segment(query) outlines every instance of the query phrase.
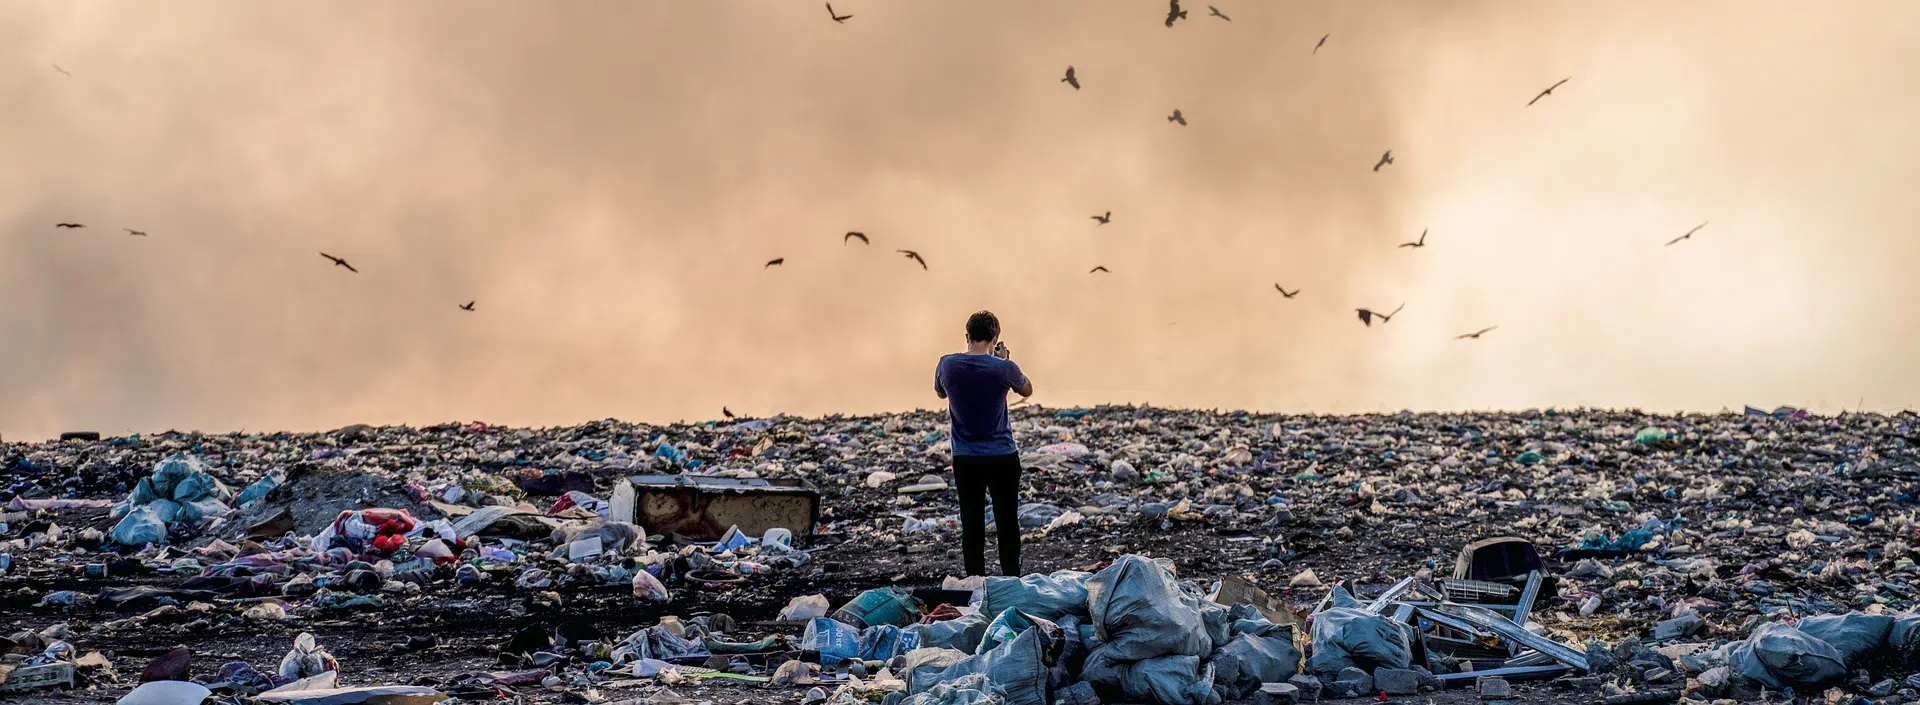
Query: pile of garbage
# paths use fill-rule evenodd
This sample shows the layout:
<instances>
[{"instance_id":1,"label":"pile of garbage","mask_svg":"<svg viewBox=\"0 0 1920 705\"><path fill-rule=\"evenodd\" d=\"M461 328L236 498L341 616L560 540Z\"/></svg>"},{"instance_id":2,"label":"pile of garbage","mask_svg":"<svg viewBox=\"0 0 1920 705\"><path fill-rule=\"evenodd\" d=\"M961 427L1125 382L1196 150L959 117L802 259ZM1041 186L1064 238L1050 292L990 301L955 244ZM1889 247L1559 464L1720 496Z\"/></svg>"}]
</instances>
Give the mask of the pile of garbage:
<instances>
[{"instance_id":1,"label":"pile of garbage","mask_svg":"<svg viewBox=\"0 0 1920 705\"><path fill-rule=\"evenodd\" d=\"M111 517L118 520L109 534L116 543L133 546L166 542L171 528L193 531L205 523L225 516L233 510L228 504L234 493L207 471L204 463L191 455L175 454L160 462L149 477L141 478L125 499L113 505Z\"/></svg>"},{"instance_id":2,"label":"pile of garbage","mask_svg":"<svg viewBox=\"0 0 1920 705\"><path fill-rule=\"evenodd\" d=\"M977 585L940 585L961 559L945 415L915 413L869 417L783 418L654 425L606 421L564 428L510 429L469 422L420 428L356 426L323 433L168 434L0 444L0 605L13 631L38 633L64 623L124 672L173 647L225 634L258 635L219 647L269 668L303 630L390 682L469 675L476 663L393 657L413 637L434 634L485 661L520 631L540 626L551 640L507 673L547 672L513 689L539 697L598 690L614 699L648 696L662 686L706 700L722 689L770 681L810 643L842 657L855 642L861 669L812 662L813 688L875 681L883 665L904 687L910 672L891 661L929 647L921 620L996 627L989 653L1032 629L1091 631L1095 612L1006 611ZM1808 695L1817 686L1772 675L1778 687L1710 654L1819 615L1891 616L1884 652L1903 650L1899 618L1920 603L1914 543L1920 415L1817 417L1795 409L1683 416L1595 410L1320 417L1105 407L1013 411L1022 453L1024 564L1048 577L1069 570L1090 580L1129 554L1159 556L1174 576L1223 576L1208 594L1229 610L1264 604L1263 619L1290 630L1303 659L1297 674L1330 696L1384 686L1403 689L1393 633L1405 634L1413 679L1429 686L1540 679L1610 695L1647 697L1728 683ZM1115 648L1051 692L1055 700L1153 689L1153 675L1194 664L1193 681L1231 682L1234 633L1203 632L1170 648ZM1465 542L1514 536L1539 549L1537 567L1496 578L1448 573ZM1855 696L1908 689L1896 664L1830 643L1849 674L1838 687ZM835 612L877 586L894 586L920 605L912 622L866 623ZM1387 648L1361 647L1329 674L1305 663L1337 652L1313 632L1339 622L1380 636ZM607 657L637 631L677 631L700 654L648 633L650 657L674 667L647 677ZM1486 614L1499 615L1589 661L1493 628ZM943 693L1013 693L1006 683L954 677ZM1523 619L1517 609L1533 569L1542 574ZM570 623L602 632L591 641L558 635ZM1093 649L1094 641L1060 637L1036 645ZM724 653L731 645L777 639L766 651ZM926 591L982 593L976 601Z\"/></svg>"}]
</instances>

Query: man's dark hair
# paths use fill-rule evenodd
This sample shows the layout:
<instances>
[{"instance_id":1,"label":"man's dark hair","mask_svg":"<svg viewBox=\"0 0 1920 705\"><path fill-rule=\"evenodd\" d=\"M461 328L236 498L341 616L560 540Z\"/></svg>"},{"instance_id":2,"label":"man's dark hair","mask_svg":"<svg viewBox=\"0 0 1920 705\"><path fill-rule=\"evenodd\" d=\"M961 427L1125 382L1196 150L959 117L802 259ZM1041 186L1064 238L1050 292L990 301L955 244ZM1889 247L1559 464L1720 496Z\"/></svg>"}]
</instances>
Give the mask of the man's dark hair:
<instances>
[{"instance_id":1,"label":"man's dark hair","mask_svg":"<svg viewBox=\"0 0 1920 705\"><path fill-rule=\"evenodd\" d=\"M968 339L975 342L984 342L992 340L1000 334L1000 325L996 315L989 311L983 310L971 315L967 321L966 328Z\"/></svg>"}]
</instances>

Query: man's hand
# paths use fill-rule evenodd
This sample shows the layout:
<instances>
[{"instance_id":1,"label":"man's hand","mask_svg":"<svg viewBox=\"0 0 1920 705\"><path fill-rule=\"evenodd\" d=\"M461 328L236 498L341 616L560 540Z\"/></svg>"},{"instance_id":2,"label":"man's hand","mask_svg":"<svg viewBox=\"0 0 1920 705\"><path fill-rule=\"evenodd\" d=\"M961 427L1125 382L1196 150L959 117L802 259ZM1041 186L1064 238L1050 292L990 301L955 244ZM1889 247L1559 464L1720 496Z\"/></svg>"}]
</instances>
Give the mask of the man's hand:
<instances>
[{"instance_id":1,"label":"man's hand","mask_svg":"<svg viewBox=\"0 0 1920 705\"><path fill-rule=\"evenodd\" d=\"M1004 360L1010 360L1010 349L1006 346L1004 342L998 342L995 346L992 352L994 356Z\"/></svg>"}]
</instances>

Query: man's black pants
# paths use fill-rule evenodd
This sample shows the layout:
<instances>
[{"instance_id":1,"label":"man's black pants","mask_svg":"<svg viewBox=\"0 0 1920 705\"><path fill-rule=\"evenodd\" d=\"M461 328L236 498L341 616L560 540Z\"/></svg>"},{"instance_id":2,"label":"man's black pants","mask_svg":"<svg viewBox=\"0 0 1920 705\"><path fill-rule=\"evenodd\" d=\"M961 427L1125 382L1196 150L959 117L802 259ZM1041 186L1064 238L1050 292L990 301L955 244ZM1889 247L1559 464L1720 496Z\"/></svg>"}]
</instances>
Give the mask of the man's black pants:
<instances>
[{"instance_id":1,"label":"man's black pants","mask_svg":"<svg viewBox=\"0 0 1920 705\"><path fill-rule=\"evenodd\" d=\"M990 491L998 532L998 549L1002 575L1020 576L1020 556L1019 496L1021 468L1017 454L993 456L957 456L953 457L955 484L959 500L966 576L985 576L985 501Z\"/></svg>"}]
</instances>

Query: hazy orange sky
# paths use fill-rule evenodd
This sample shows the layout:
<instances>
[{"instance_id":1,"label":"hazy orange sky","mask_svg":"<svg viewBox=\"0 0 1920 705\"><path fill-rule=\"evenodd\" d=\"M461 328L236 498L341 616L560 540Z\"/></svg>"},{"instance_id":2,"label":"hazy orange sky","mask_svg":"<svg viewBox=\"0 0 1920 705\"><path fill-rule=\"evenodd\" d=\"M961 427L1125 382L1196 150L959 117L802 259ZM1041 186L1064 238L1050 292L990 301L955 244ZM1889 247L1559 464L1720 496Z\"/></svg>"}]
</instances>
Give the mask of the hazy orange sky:
<instances>
[{"instance_id":1,"label":"hazy orange sky","mask_svg":"<svg viewBox=\"0 0 1920 705\"><path fill-rule=\"evenodd\" d=\"M1915 212L1920 4L1899 0L1834 3L1621 1L1217 2L1232 23L1203 15L1163 28L1164 2L836 1L854 19L837 26L817 2L452 1L284 3L21 0L0 4L0 433L17 441L69 430L286 429L467 420L538 426L610 417L655 421L742 414L862 412L930 407L934 358L960 347L965 315L990 307L1045 405L1128 403L1313 412L1595 406L1712 410L1743 404L1907 408L1919 397ZM1360 326L1354 307L1407 308L1388 325ZM329 266L319 251L346 257L361 274ZM865 231L873 246L842 245L845 230ZM1565 76L1572 80L1530 108L1532 95ZM1429 227L1428 248L1396 249ZM893 253L920 250L930 272ZM1084 90L1058 82L1072 63ZM1498 324L1478 342L1451 336ZM1706 220L1692 241L1662 244Z\"/></svg>"}]
</instances>

